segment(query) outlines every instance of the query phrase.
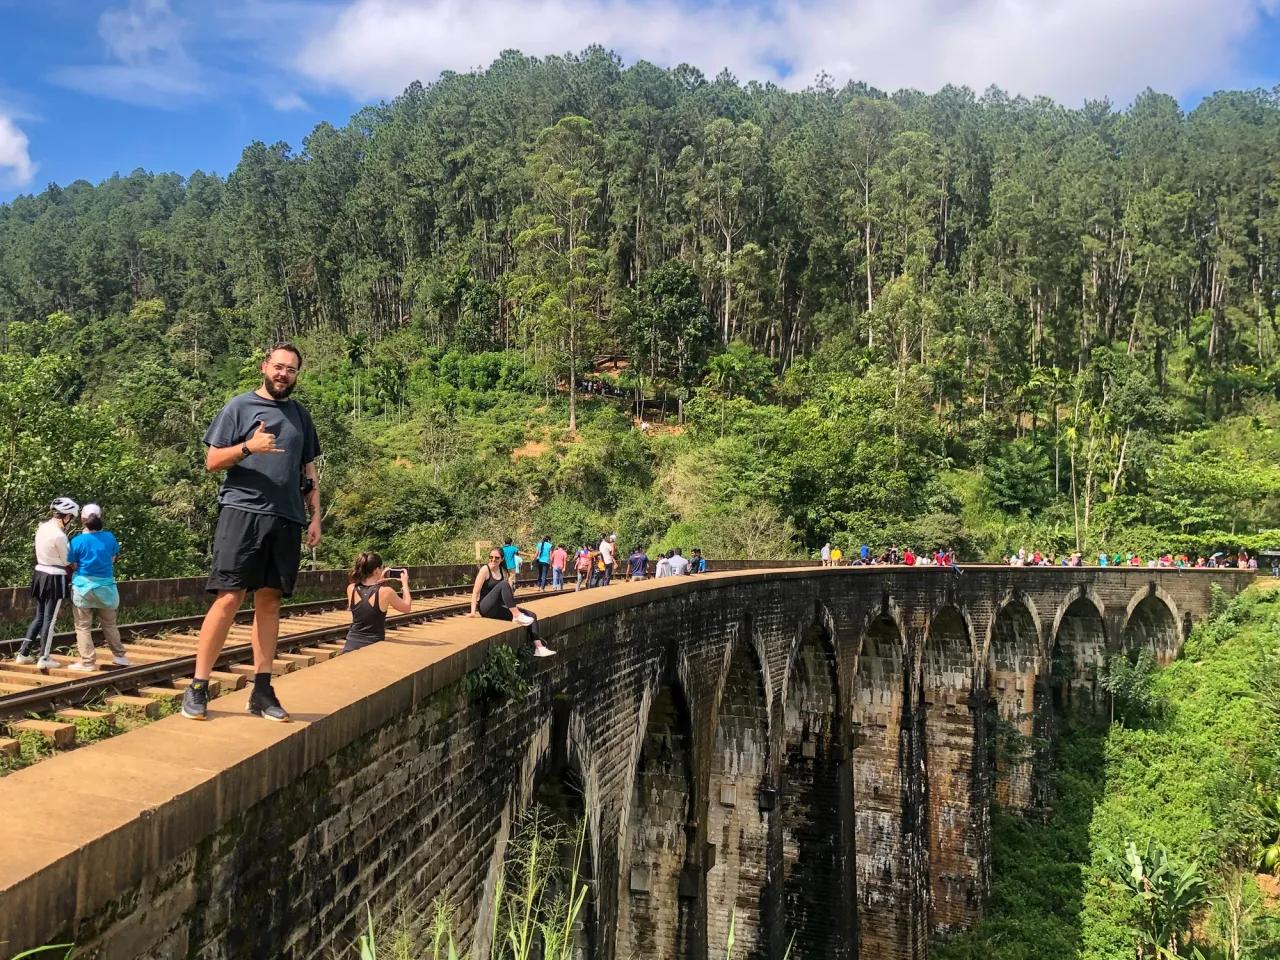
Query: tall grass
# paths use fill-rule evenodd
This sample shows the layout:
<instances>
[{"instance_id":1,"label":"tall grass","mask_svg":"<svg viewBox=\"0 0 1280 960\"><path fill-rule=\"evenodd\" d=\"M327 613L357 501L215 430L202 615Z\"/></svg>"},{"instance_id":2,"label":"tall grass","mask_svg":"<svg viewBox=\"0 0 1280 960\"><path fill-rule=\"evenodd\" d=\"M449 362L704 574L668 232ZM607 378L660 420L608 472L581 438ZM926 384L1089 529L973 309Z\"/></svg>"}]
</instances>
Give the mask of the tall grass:
<instances>
[{"instance_id":1,"label":"tall grass","mask_svg":"<svg viewBox=\"0 0 1280 960\"><path fill-rule=\"evenodd\" d=\"M517 825L508 844L506 859L496 879L490 936L490 960L579 960L578 933L590 888L582 879L585 821L573 831L540 807L534 807ZM456 908L442 897L435 900L425 924L418 924L406 909L396 909L394 917L376 923L370 910L367 932L356 941L358 960L457 960Z\"/></svg>"},{"instance_id":2,"label":"tall grass","mask_svg":"<svg viewBox=\"0 0 1280 960\"><path fill-rule=\"evenodd\" d=\"M508 843L507 856L496 880L492 921L489 930L490 960L583 960L579 936L591 886L583 879L583 857L585 842L585 820L572 830L542 808L536 806L517 825ZM455 908L444 897L434 900L425 925L416 925L412 913L399 907L392 918L376 922L370 909L367 930L356 942L358 960L458 960ZM733 960L735 947L736 907L730 915L725 960ZM783 958L790 960L794 935Z\"/></svg>"}]
</instances>

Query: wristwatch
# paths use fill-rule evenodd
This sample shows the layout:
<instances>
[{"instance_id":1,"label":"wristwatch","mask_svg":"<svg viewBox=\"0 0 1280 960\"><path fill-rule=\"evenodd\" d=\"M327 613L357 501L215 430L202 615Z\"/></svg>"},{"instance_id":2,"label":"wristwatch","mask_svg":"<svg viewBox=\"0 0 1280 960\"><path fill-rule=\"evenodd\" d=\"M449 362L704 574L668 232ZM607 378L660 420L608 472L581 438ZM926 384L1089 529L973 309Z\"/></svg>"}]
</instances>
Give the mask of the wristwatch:
<instances>
[{"instance_id":1,"label":"wristwatch","mask_svg":"<svg viewBox=\"0 0 1280 960\"><path fill-rule=\"evenodd\" d=\"M246 444L242 444L241 448L242 460L250 456L252 452Z\"/></svg>"}]
</instances>

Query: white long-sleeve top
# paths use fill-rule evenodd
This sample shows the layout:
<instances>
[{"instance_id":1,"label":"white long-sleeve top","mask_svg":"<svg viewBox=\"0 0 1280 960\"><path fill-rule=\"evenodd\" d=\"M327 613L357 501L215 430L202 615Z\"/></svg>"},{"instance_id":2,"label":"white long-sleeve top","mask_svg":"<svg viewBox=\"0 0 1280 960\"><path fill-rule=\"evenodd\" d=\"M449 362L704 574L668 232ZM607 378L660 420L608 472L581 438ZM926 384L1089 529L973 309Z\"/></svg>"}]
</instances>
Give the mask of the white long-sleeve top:
<instances>
[{"instance_id":1,"label":"white long-sleeve top","mask_svg":"<svg viewBox=\"0 0 1280 960\"><path fill-rule=\"evenodd\" d=\"M56 518L49 518L37 528L34 544L36 562L35 569L39 572L57 575L65 575L69 551L69 542L62 525Z\"/></svg>"}]
</instances>

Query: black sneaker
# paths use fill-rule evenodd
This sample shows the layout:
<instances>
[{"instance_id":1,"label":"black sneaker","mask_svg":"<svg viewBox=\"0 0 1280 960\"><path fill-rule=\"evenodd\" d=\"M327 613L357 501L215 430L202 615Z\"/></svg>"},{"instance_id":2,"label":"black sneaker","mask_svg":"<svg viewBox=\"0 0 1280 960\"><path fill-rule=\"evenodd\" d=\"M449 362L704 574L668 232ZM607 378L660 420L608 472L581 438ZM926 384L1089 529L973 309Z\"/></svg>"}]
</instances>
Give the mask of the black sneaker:
<instances>
[{"instance_id":1,"label":"black sneaker","mask_svg":"<svg viewBox=\"0 0 1280 960\"><path fill-rule=\"evenodd\" d=\"M259 693L256 689L250 696L247 707L249 713L277 722L288 722L290 718L289 714L282 708L272 688L268 687L265 692Z\"/></svg>"},{"instance_id":2,"label":"black sneaker","mask_svg":"<svg viewBox=\"0 0 1280 960\"><path fill-rule=\"evenodd\" d=\"M204 721L207 713L207 686L201 685L198 689L194 684L188 686L184 692L182 702L181 713L185 718Z\"/></svg>"}]
</instances>

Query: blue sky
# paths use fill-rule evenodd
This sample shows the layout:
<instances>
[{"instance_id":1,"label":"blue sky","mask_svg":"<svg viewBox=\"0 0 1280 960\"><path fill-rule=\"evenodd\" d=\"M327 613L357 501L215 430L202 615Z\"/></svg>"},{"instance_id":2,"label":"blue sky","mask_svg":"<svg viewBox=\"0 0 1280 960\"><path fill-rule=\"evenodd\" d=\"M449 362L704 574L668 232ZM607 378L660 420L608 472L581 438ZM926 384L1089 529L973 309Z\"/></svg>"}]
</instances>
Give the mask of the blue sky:
<instances>
[{"instance_id":1,"label":"blue sky","mask_svg":"<svg viewBox=\"0 0 1280 960\"><path fill-rule=\"evenodd\" d=\"M465 70L486 65L505 47L543 56L601 42L630 61L642 57L667 66L689 61L711 76L726 66L739 77L803 87L822 70L838 80L861 79L890 90L906 86L931 91L950 81L981 89L994 82L1014 92L1051 95L1069 104L1104 95L1123 105L1147 85L1175 95L1188 109L1214 89L1280 84L1280 0L690 0L205 0L0 0L0 200L80 178L95 180L134 169L229 172L247 142L284 140L296 146L320 119L342 124L358 106L393 96L413 79L432 80L442 69Z\"/></svg>"}]
</instances>

